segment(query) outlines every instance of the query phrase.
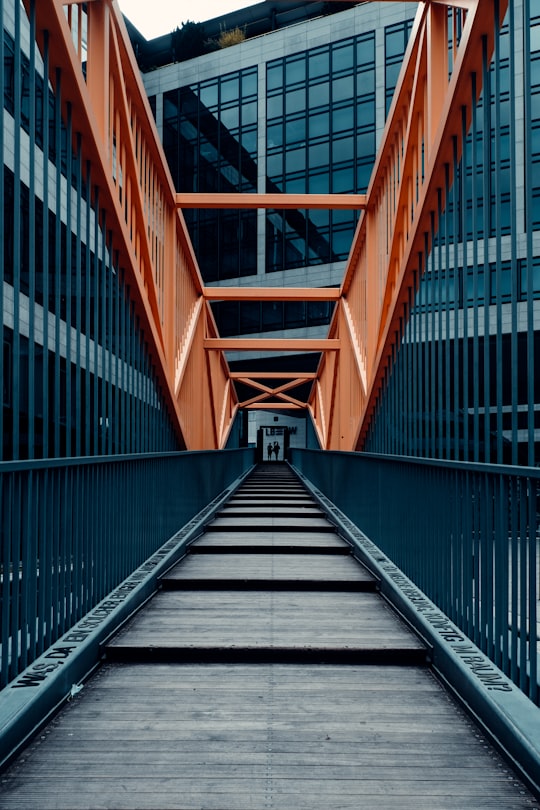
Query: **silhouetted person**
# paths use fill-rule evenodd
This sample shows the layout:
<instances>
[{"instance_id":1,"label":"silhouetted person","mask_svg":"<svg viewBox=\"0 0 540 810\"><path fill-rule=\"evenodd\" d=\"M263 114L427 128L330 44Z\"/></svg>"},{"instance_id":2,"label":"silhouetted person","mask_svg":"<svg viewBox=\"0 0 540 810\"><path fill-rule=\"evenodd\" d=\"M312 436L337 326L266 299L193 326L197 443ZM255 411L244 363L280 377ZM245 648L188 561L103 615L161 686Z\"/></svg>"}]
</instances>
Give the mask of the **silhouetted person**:
<instances>
[{"instance_id":1,"label":"silhouetted person","mask_svg":"<svg viewBox=\"0 0 540 810\"><path fill-rule=\"evenodd\" d=\"M278 442L274 442L273 451L274 451L276 462L278 459L280 448L280 446Z\"/></svg>"},{"instance_id":2,"label":"silhouetted person","mask_svg":"<svg viewBox=\"0 0 540 810\"><path fill-rule=\"evenodd\" d=\"M270 460L272 459L273 447L271 443L269 443L267 447L267 452L268 460Z\"/></svg>"}]
</instances>

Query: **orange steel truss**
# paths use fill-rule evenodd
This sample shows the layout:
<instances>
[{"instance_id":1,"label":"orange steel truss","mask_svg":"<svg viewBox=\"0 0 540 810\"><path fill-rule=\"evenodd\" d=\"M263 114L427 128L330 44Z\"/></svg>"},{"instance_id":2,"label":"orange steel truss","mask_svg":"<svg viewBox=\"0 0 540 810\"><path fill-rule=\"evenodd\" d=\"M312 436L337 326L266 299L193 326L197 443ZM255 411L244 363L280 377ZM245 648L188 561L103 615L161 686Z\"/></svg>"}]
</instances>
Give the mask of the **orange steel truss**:
<instances>
[{"instance_id":1,"label":"orange steel truss","mask_svg":"<svg viewBox=\"0 0 540 810\"><path fill-rule=\"evenodd\" d=\"M61 97L65 109L69 104L75 132L82 133L82 153L91 171L92 193L98 193L121 265L126 272L182 446L192 450L224 447L238 409L308 409L323 449L360 450L414 279L415 260L440 204L446 166L450 165L454 141L461 141L462 113L471 107L469 76L476 72L480 84L483 41L491 54L493 42L493 0L432 0L420 4L367 195L179 195L174 188L117 0L40 0L35 5L38 43L46 36L50 44L50 79L54 86L61 71ZM203 284L181 211L186 207L261 208L352 208L362 210L341 289L207 288ZM211 300L332 301L336 306L327 339L224 339L219 336L210 307ZM316 352L321 355L317 373L252 371L231 373L225 351ZM310 398L294 397L294 388L311 383ZM242 382L253 394L240 401L235 386ZM508 0L500 0L501 20Z\"/></svg>"}]
</instances>

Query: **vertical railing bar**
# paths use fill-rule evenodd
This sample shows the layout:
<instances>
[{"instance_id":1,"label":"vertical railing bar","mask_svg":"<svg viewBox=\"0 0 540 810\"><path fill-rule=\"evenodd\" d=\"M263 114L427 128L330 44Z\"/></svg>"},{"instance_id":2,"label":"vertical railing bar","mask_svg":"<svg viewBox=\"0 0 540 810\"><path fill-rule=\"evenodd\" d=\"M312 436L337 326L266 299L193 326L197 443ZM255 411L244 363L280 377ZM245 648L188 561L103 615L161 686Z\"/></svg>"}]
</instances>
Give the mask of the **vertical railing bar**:
<instances>
[{"instance_id":1,"label":"vertical railing bar","mask_svg":"<svg viewBox=\"0 0 540 810\"><path fill-rule=\"evenodd\" d=\"M454 280L454 297L451 305L453 316L453 396L452 400L453 406L453 456L456 460L460 458L459 447L461 434L459 421L460 407L460 377L459 344L460 289L459 258L459 241L458 237L460 225L458 214L459 188L460 176L460 166L458 158L458 141L455 135L452 140L453 149L452 166L453 171L452 202L453 256Z\"/></svg>"},{"instance_id":2,"label":"vertical railing bar","mask_svg":"<svg viewBox=\"0 0 540 810\"><path fill-rule=\"evenodd\" d=\"M448 305L445 308L445 386L446 395L445 398L447 403L446 414L446 436L445 451L444 455L446 459L450 459L451 455L451 409L450 405L451 401L451 351L450 328L450 310L451 312L450 281L451 272L450 263L450 237L449 233L450 223L450 213L446 210L444 215L445 231L445 299ZM445 164L445 189L444 197L448 204L450 197L450 168L449 164ZM456 284L456 270L454 267L454 285Z\"/></svg>"},{"instance_id":3,"label":"vertical railing bar","mask_svg":"<svg viewBox=\"0 0 540 810\"><path fill-rule=\"evenodd\" d=\"M107 455L107 399L106 395L108 370L107 365L108 352L107 347L107 312L109 304L107 297L107 228L106 211L101 209L101 228L99 274L100 303L101 309L98 333L99 337L101 367L98 372L101 387L99 399L99 454Z\"/></svg>"},{"instance_id":4,"label":"vertical railing bar","mask_svg":"<svg viewBox=\"0 0 540 810\"><path fill-rule=\"evenodd\" d=\"M9 661L11 653L10 633L12 604L11 593L12 588L11 581L11 552L12 546L10 539L13 534L11 530L13 495L13 477L0 474L0 518L2 530L2 542L1 546L2 564L2 613L1 636L1 680L0 687L4 687L8 683L10 675Z\"/></svg>"},{"instance_id":5,"label":"vertical railing bar","mask_svg":"<svg viewBox=\"0 0 540 810\"><path fill-rule=\"evenodd\" d=\"M472 333L472 363L475 370L480 369L479 338L479 277L478 254L478 213L477 208L478 204L477 179L478 170L477 159L478 124L477 117L477 76L475 72L471 74L471 134L472 148L471 163L472 181L471 185L472 211L471 221L472 239L472 311L473 322ZM472 390L473 402L473 460L477 463L480 459L480 387L478 379L478 384L473 386ZM464 307L470 308L471 302L467 299L464 303ZM486 291L484 286L484 295Z\"/></svg>"},{"instance_id":6,"label":"vertical railing bar","mask_svg":"<svg viewBox=\"0 0 540 810\"><path fill-rule=\"evenodd\" d=\"M474 569L475 573L474 586L474 635L473 639L476 645L480 647L481 645L480 633L481 629L481 619L480 604L482 585L482 578L481 574L482 568L481 534L482 530L480 517L482 508L481 499L481 490L479 484L480 478L479 474L475 473L471 476L473 483L473 490L475 494L473 518L474 536Z\"/></svg>"},{"instance_id":7,"label":"vertical railing bar","mask_svg":"<svg viewBox=\"0 0 540 810\"><path fill-rule=\"evenodd\" d=\"M528 646L529 660L529 698L538 705L539 692L538 683L538 595L538 531L537 527L538 515L537 511L538 505L538 484L528 477L527 488L529 493L528 514L528 544L529 548L528 555L528 602L529 642Z\"/></svg>"},{"instance_id":8,"label":"vertical railing bar","mask_svg":"<svg viewBox=\"0 0 540 810\"><path fill-rule=\"evenodd\" d=\"M511 289L511 362L510 366L511 378L511 420L512 464L518 464L519 449L518 442L518 410L519 398L518 375L519 364L518 345L518 311L519 289L520 284L517 255L517 207L518 203L516 173L516 116L515 87L516 75L514 53L515 24L514 15L514 3L509 3L507 12L508 16L510 45L509 50L509 83L510 87L509 102L510 109L509 124L510 158L510 217Z\"/></svg>"},{"instance_id":9,"label":"vertical railing bar","mask_svg":"<svg viewBox=\"0 0 540 810\"><path fill-rule=\"evenodd\" d=\"M52 605L51 628L51 640L54 641L58 638L61 619L60 614L60 547L61 503L62 499L60 475L60 470L55 470L52 477L53 485L53 519L52 552Z\"/></svg>"},{"instance_id":10,"label":"vertical railing bar","mask_svg":"<svg viewBox=\"0 0 540 810\"><path fill-rule=\"evenodd\" d=\"M461 230L462 256L461 291L462 299L461 303L462 325L462 385L461 408L463 415L463 460L470 460L469 437L469 364L468 360L469 342L467 292L468 268L468 224L467 201L467 175L468 171L467 156L467 107L461 106L461 144L462 148L461 163L461 199L460 204L462 219L460 224ZM456 341L458 345L460 341L456 335ZM455 239L456 248L459 240Z\"/></svg>"},{"instance_id":11,"label":"vertical railing bar","mask_svg":"<svg viewBox=\"0 0 540 810\"><path fill-rule=\"evenodd\" d=\"M28 632L27 661L32 661L36 658L37 642L36 628L37 622L37 599L39 580L38 564L39 566L37 541L38 533L38 493L37 480L39 473L30 472L28 478L28 484L26 508L26 518L28 534L26 544L28 549L27 556L26 584L27 592L27 624L29 628Z\"/></svg>"},{"instance_id":12,"label":"vertical railing bar","mask_svg":"<svg viewBox=\"0 0 540 810\"><path fill-rule=\"evenodd\" d=\"M491 459L491 395L490 390L491 380L490 357L490 341L488 335L490 319L490 309L491 281L489 265L490 231L490 184L489 171L483 171L483 261L484 283L484 306L483 310L484 322L483 354L484 370L484 462L489 463ZM490 136L491 126L490 106L491 90L491 80L487 50L487 40L483 36L482 43L482 93L483 97L482 148L485 155L491 155L491 140Z\"/></svg>"},{"instance_id":13,"label":"vertical railing bar","mask_svg":"<svg viewBox=\"0 0 540 810\"><path fill-rule=\"evenodd\" d=\"M472 637L474 633L474 620L473 616L474 602L473 590L474 574L473 567L474 545L474 539L472 529L473 522L471 519L471 496L470 477L467 473L464 477L463 485L464 503L462 529L463 540L464 574L463 588L464 592L463 603L464 622L463 626L468 636Z\"/></svg>"},{"instance_id":14,"label":"vertical railing bar","mask_svg":"<svg viewBox=\"0 0 540 810\"><path fill-rule=\"evenodd\" d=\"M71 476L72 488L73 518L72 535L72 608L71 615L73 624L82 617L81 604L82 564L82 558L80 545L81 541L81 525L82 517L81 498L82 488L81 484L82 474L82 468L78 466L73 469Z\"/></svg>"},{"instance_id":15,"label":"vertical railing bar","mask_svg":"<svg viewBox=\"0 0 540 810\"><path fill-rule=\"evenodd\" d=\"M518 576L519 566L519 526L518 522L519 512L518 505L519 501L518 494L522 489L522 480L520 479L510 481L510 569L510 577L511 599L509 618L509 632L510 636L509 667L508 673L514 683L518 683L518 651L519 633L518 592L519 580Z\"/></svg>"},{"instance_id":16,"label":"vertical railing bar","mask_svg":"<svg viewBox=\"0 0 540 810\"><path fill-rule=\"evenodd\" d=\"M13 517L11 524L11 604L11 625L10 630L11 648L10 677L13 678L19 671L20 649L20 608L21 590L20 586L21 562L21 546L20 548L22 499L21 492L21 479L20 475L15 475L13 483L11 505Z\"/></svg>"},{"instance_id":17,"label":"vertical railing bar","mask_svg":"<svg viewBox=\"0 0 540 810\"><path fill-rule=\"evenodd\" d=\"M406 340L406 400L402 423L403 427L402 434L402 453L405 455L411 455L410 442L410 433L407 422L407 414L412 413L412 358L413 354L412 347L412 329L411 324L412 302L412 291L409 287L407 294L408 298L404 314L406 324L405 328Z\"/></svg>"},{"instance_id":18,"label":"vertical railing bar","mask_svg":"<svg viewBox=\"0 0 540 810\"><path fill-rule=\"evenodd\" d=\"M492 145L494 145L494 169L493 173L495 228L495 266L496 288L495 294L496 306L495 352L496 362L495 386L496 412L496 431L497 463L503 463L503 356L502 333L503 329L502 312L503 287L502 282L501 232L502 228L501 207L501 184L500 175L501 157L500 128L501 124L500 101L501 78L500 73L500 38L498 34L499 0L494 0L494 50L492 60L494 80L494 98L491 97L490 109L494 116Z\"/></svg>"},{"instance_id":19,"label":"vertical railing bar","mask_svg":"<svg viewBox=\"0 0 540 810\"><path fill-rule=\"evenodd\" d=\"M437 392L438 434L438 445L436 454L438 458L443 458L444 452L443 435L444 437L444 404L446 400L444 393L443 333L443 278L447 273L447 268L443 273L442 226L442 213L443 209L442 188L437 188L437 253L438 275L437 284L438 288L437 299L438 325L437 348L437 376L438 388Z\"/></svg>"},{"instance_id":20,"label":"vertical railing bar","mask_svg":"<svg viewBox=\"0 0 540 810\"><path fill-rule=\"evenodd\" d=\"M44 649L52 644L53 600L53 576L54 554L54 512L56 508L56 501L54 487L54 481L56 473L54 470L44 470L43 479L43 539L42 543L43 575L42 598L40 602L42 608L43 626L43 639Z\"/></svg>"},{"instance_id":21,"label":"vertical railing bar","mask_svg":"<svg viewBox=\"0 0 540 810\"><path fill-rule=\"evenodd\" d=\"M532 156L532 138L527 138L525 145L525 169L524 173L526 264L527 269L526 284L527 317L526 334L527 374L527 437L528 441L527 462L529 466L534 466L536 461L535 430L535 322L534 324L536 309L532 261L534 256L533 235L535 230L534 219L533 185L536 181L536 171L533 165ZM531 26L530 3L524 3L524 16L523 29L525 58L523 59L524 87L531 88ZM523 100L524 110L524 123L525 133L532 133L532 94L525 91Z\"/></svg>"},{"instance_id":22,"label":"vertical railing bar","mask_svg":"<svg viewBox=\"0 0 540 810\"><path fill-rule=\"evenodd\" d=\"M524 492L521 493L520 504L520 609L519 632L519 685L523 692L527 692L527 650L528 642L527 638L529 626L528 613L528 588L529 578L528 574L529 554L529 528L528 523L529 511L527 502L530 498L530 494L527 490L527 479L523 479Z\"/></svg>"},{"instance_id":23,"label":"vertical railing bar","mask_svg":"<svg viewBox=\"0 0 540 810\"><path fill-rule=\"evenodd\" d=\"M4 250L0 248L0 333L2 345L2 351L0 351L0 379L4 380L6 371L4 367L4 281L5 277ZM0 158L2 162L2 168L0 172L0 199L1 225L4 230L3 214L5 207L4 168L5 161L4 150L4 103L0 107ZM5 88L5 67L4 62L5 58L3 17L4 13L3 6L3 0L0 0L0 19L2 23L0 34L0 86ZM4 458L4 409L3 406L0 410L0 460ZM2 641L2 679L0 689L4 683L4 660L6 656L4 643ZM7 638L2 624L2 640Z\"/></svg>"},{"instance_id":24,"label":"vertical railing bar","mask_svg":"<svg viewBox=\"0 0 540 810\"><path fill-rule=\"evenodd\" d=\"M487 558L489 565L487 579L487 604L486 609L488 654L491 660L495 660L496 651L495 646L496 641L495 636L495 623L494 618L496 578L495 563L496 552L495 523L496 514L495 487L495 483L491 477L486 475L486 487L487 497L486 502L487 524L488 529L487 536Z\"/></svg>"},{"instance_id":25,"label":"vertical railing bar","mask_svg":"<svg viewBox=\"0 0 540 810\"><path fill-rule=\"evenodd\" d=\"M114 299L113 294L114 269L113 248L113 241L112 232L109 232L109 246L107 272L107 297L108 301L107 312L107 372L106 383L107 405L107 426L106 439L107 437L106 451L109 456L113 453L113 373L114 351L113 316Z\"/></svg>"},{"instance_id":26,"label":"vertical railing bar","mask_svg":"<svg viewBox=\"0 0 540 810\"><path fill-rule=\"evenodd\" d=\"M93 376L93 417L92 421L93 427L93 455L99 455L100 451L99 408L99 357L100 335L100 230L99 216L100 206L99 189L96 185L94 192L95 196L94 203L94 249L93 270L94 274L93 283L93 336L94 344L93 359L94 363Z\"/></svg>"},{"instance_id":27,"label":"vertical railing bar","mask_svg":"<svg viewBox=\"0 0 540 810\"><path fill-rule=\"evenodd\" d=\"M34 160L30 158L29 165L28 257L29 264L28 269L29 280L28 287L29 307L31 311L35 307L36 293L36 192L35 181L36 165ZM36 352L35 337L35 318L30 314L28 328L28 393L27 406L28 412L27 445L26 458L34 458L35 448L35 394L36 390L35 377L35 356ZM31 157L35 154L36 146L36 88L35 73L36 51L35 28L35 5L31 2L29 10L29 25L30 29L29 46L29 145Z\"/></svg>"},{"instance_id":28,"label":"vertical railing bar","mask_svg":"<svg viewBox=\"0 0 540 810\"><path fill-rule=\"evenodd\" d=\"M59 547L59 623L59 635L63 634L68 628L68 617L67 591L69 580L67 570L70 563L68 549L69 537L71 532L67 522L70 521L70 496L68 480L68 476L65 470L61 469L59 477L60 504Z\"/></svg>"},{"instance_id":29,"label":"vertical railing bar","mask_svg":"<svg viewBox=\"0 0 540 810\"><path fill-rule=\"evenodd\" d=\"M116 270L114 275L113 284L114 293L113 297L114 307L114 350L113 354L114 360L114 417L113 421L114 425L113 453L118 453L122 452L120 445L120 421L121 417L120 408L121 391L120 384L120 369L122 361L121 348L120 325L120 273L119 260L117 256L116 263Z\"/></svg>"},{"instance_id":30,"label":"vertical railing bar","mask_svg":"<svg viewBox=\"0 0 540 810\"><path fill-rule=\"evenodd\" d=\"M120 345L120 378L119 382L120 402L120 411L119 415L120 423L120 452L124 453L127 452L126 432L127 428L127 416L128 412L127 405L128 401L127 382L127 365L128 359L126 347L127 345L127 328L126 319L127 297L127 288L123 271L120 273L120 312L119 323Z\"/></svg>"},{"instance_id":31,"label":"vertical railing bar","mask_svg":"<svg viewBox=\"0 0 540 810\"><path fill-rule=\"evenodd\" d=\"M35 657L44 652L44 630L43 626L44 606L43 596L44 592L44 578L45 574L44 567L45 563L44 558L44 542L46 542L46 535L44 531L44 517L43 510L45 506L45 501L43 484L45 471L41 470L35 472L35 488L34 523L36 558L36 584L37 588L35 601L36 637Z\"/></svg>"},{"instance_id":32,"label":"vertical railing bar","mask_svg":"<svg viewBox=\"0 0 540 810\"><path fill-rule=\"evenodd\" d=\"M65 449L63 455L69 457L73 455L72 444L72 394L71 390L72 378L72 279L72 255L73 229L72 225L73 169L73 148L72 104L68 101L65 126L67 143L66 148L66 242L65 269L65 298L66 302L65 309L65 389Z\"/></svg>"},{"instance_id":33,"label":"vertical railing bar","mask_svg":"<svg viewBox=\"0 0 540 810\"><path fill-rule=\"evenodd\" d=\"M49 374L49 317L50 305L49 298L50 294L49 267L50 262L49 241L49 222L50 216L49 205L44 202L49 200L50 120L50 108L49 83L44 77L43 86L43 170L42 174L43 204L42 274L43 296L43 345L42 396L43 423L42 438L42 457L46 459L49 455L50 438L49 413L49 399L50 395ZM48 31L43 31L43 74L45 78L49 75L49 44Z\"/></svg>"},{"instance_id":34,"label":"vertical railing bar","mask_svg":"<svg viewBox=\"0 0 540 810\"><path fill-rule=\"evenodd\" d=\"M479 485L479 500L481 503L478 514L479 524L479 555L480 584L479 595L479 612L478 643L483 652L489 654L486 629L487 627L487 606L489 601L488 596L488 581L490 577L488 546L489 542L488 533L488 519L487 510L489 507L487 489L487 478L480 474L478 483Z\"/></svg>"},{"instance_id":35,"label":"vertical railing bar","mask_svg":"<svg viewBox=\"0 0 540 810\"><path fill-rule=\"evenodd\" d=\"M85 531L83 541L84 565L84 582L83 603L84 613L86 614L94 604L94 588L93 584L94 574L93 533L93 514L92 505L94 502L94 477L95 471L93 465L87 465L85 469L84 482L84 525Z\"/></svg>"},{"instance_id":36,"label":"vertical railing bar","mask_svg":"<svg viewBox=\"0 0 540 810\"><path fill-rule=\"evenodd\" d=\"M508 500L509 495L508 480L502 473L496 483L498 491L496 500L498 505L496 535L495 539L497 556L496 561L496 587L497 591L495 602L495 634L497 645L495 663L506 672L508 667L508 620L509 602L508 598L509 576L509 523Z\"/></svg>"},{"instance_id":37,"label":"vertical railing bar","mask_svg":"<svg viewBox=\"0 0 540 810\"><path fill-rule=\"evenodd\" d=\"M22 91L21 26L21 3L14 3L14 114L14 147L13 162L14 188L12 204L13 208L13 232L6 237L12 239L13 247L13 330L11 362L12 368L12 378L11 383L12 389L11 404L12 420L11 429L12 459L20 459L20 393L21 334L20 323L21 261L21 151L21 136L22 126L21 113Z\"/></svg>"},{"instance_id":38,"label":"vertical railing bar","mask_svg":"<svg viewBox=\"0 0 540 810\"><path fill-rule=\"evenodd\" d=\"M92 195L92 178L91 163L87 160L86 167L86 196L85 219L85 277L84 281L85 331L85 353L84 418L84 455L92 455L91 443L92 407L91 384L92 378L92 363L90 347L91 343L91 320L92 316L91 305L91 283L93 262L91 247L92 229L91 225Z\"/></svg>"},{"instance_id":39,"label":"vertical railing bar","mask_svg":"<svg viewBox=\"0 0 540 810\"><path fill-rule=\"evenodd\" d=\"M61 424L61 354L57 349L61 344L61 308L62 286L61 218L62 212L62 160L61 115L62 87L62 73L57 67L54 100L54 129L56 177L55 221L54 292L55 296L54 305L55 324L54 343L54 386L53 415L54 423L53 452L55 457L61 456L60 428Z\"/></svg>"},{"instance_id":40,"label":"vertical railing bar","mask_svg":"<svg viewBox=\"0 0 540 810\"><path fill-rule=\"evenodd\" d=\"M429 456L433 458L436 456L436 400L435 343L436 338L435 319L436 302L435 289L435 280L436 276L435 263L435 213L431 210L430 217L430 240L432 248L429 254L429 262L431 265L430 280L429 285L430 289L431 309L430 317L426 316L426 325L429 317L431 328L431 334L425 336L426 344L429 355L429 393L428 400L430 428L429 449ZM426 258L428 255L429 242L426 233L425 240L425 246Z\"/></svg>"},{"instance_id":41,"label":"vertical railing bar","mask_svg":"<svg viewBox=\"0 0 540 810\"><path fill-rule=\"evenodd\" d=\"M82 312L82 252L83 248L82 241L82 142L81 134L77 132L76 141L76 198L75 269L75 327L76 334L75 357L75 415L75 457L80 457L82 453L82 432L85 428L82 416L82 360L81 344L83 335Z\"/></svg>"},{"instance_id":42,"label":"vertical railing bar","mask_svg":"<svg viewBox=\"0 0 540 810\"><path fill-rule=\"evenodd\" d=\"M30 539L30 511L33 498L31 473L27 478L22 473L19 477L20 491L20 534L19 538L20 548L19 578L20 584L20 640L19 663L20 669L26 668L28 661L28 654L30 610L32 579L30 569L31 564ZM23 497L23 487L26 491Z\"/></svg>"},{"instance_id":43,"label":"vertical railing bar","mask_svg":"<svg viewBox=\"0 0 540 810\"><path fill-rule=\"evenodd\" d=\"M467 489L468 477L454 474L453 478L460 479L459 483L463 507L461 510L456 510L457 513L450 517L456 528L454 532L458 549L459 573L459 577L457 597L458 601L457 616L457 622L458 626L463 627L465 622L466 612L466 604L465 583L469 581L466 577L468 572L470 572L470 566L468 537L465 533L469 509L469 503L467 499ZM444 572L441 572L441 577L444 578Z\"/></svg>"}]
</instances>

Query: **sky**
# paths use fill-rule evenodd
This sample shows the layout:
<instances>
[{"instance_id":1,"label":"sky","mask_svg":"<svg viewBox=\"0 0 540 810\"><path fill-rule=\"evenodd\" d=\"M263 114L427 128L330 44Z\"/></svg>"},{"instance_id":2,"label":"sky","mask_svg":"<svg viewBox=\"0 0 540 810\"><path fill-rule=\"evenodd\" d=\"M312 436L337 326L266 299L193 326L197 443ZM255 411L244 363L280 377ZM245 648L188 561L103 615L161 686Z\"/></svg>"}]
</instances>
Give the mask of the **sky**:
<instances>
[{"instance_id":1,"label":"sky","mask_svg":"<svg viewBox=\"0 0 540 810\"><path fill-rule=\"evenodd\" d=\"M150 0L118 0L121 10L144 36L148 39L170 32L187 21L196 22L203 22L231 11L246 7L262 0Z\"/></svg>"}]
</instances>

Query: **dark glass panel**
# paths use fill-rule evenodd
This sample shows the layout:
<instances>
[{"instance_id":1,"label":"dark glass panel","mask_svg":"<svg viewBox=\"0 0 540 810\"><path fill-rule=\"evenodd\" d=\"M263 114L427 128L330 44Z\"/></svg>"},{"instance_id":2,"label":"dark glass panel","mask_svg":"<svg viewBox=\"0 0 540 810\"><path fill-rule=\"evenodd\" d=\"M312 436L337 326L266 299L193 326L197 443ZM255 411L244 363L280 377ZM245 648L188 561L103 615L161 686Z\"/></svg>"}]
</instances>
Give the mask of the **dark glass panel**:
<instances>
[{"instance_id":1,"label":"dark glass panel","mask_svg":"<svg viewBox=\"0 0 540 810\"><path fill-rule=\"evenodd\" d=\"M261 331L261 315L260 310L261 306L260 302L254 301L246 301L244 302L240 302L240 334L252 333L251 334Z\"/></svg>"},{"instance_id":2,"label":"dark glass panel","mask_svg":"<svg viewBox=\"0 0 540 810\"><path fill-rule=\"evenodd\" d=\"M354 66L354 51L353 42L351 39L345 46L333 47L332 52L332 67L334 73L345 70L352 70Z\"/></svg>"},{"instance_id":3,"label":"dark glass panel","mask_svg":"<svg viewBox=\"0 0 540 810\"><path fill-rule=\"evenodd\" d=\"M330 123L329 125L330 117L328 111L318 113L315 115L310 115L308 119L308 126L309 136L311 139L319 137L328 137L330 129Z\"/></svg>"},{"instance_id":4,"label":"dark glass panel","mask_svg":"<svg viewBox=\"0 0 540 810\"><path fill-rule=\"evenodd\" d=\"M309 107L312 108L328 105L330 97L330 91L328 82L318 84L309 86Z\"/></svg>"},{"instance_id":5,"label":"dark glass panel","mask_svg":"<svg viewBox=\"0 0 540 810\"><path fill-rule=\"evenodd\" d=\"M230 78L221 80L221 96L220 101L222 105L228 102L239 100L239 79L237 75Z\"/></svg>"},{"instance_id":6,"label":"dark glass panel","mask_svg":"<svg viewBox=\"0 0 540 810\"><path fill-rule=\"evenodd\" d=\"M244 99L251 96L257 96L257 70L255 69L243 71L241 78L242 86L242 96Z\"/></svg>"},{"instance_id":7,"label":"dark glass panel","mask_svg":"<svg viewBox=\"0 0 540 810\"><path fill-rule=\"evenodd\" d=\"M294 149L292 149L286 153L286 171L291 172L299 172L304 170L306 166L306 151L305 147Z\"/></svg>"},{"instance_id":8,"label":"dark glass panel","mask_svg":"<svg viewBox=\"0 0 540 810\"><path fill-rule=\"evenodd\" d=\"M354 96L354 77L351 75L336 79L332 83L332 99L334 103L337 102L347 100L353 100Z\"/></svg>"},{"instance_id":9,"label":"dark glass panel","mask_svg":"<svg viewBox=\"0 0 540 810\"><path fill-rule=\"evenodd\" d=\"M281 88L283 85L283 65L281 61L276 64L269 64L267 68L267 90L269 91L273 89Z\"/></svg>"},{"instance_id":10,"label":"dark glass panel","mask_svg":"<svg viewBox=\"0 0 540 810\"><path fill-rule=\"evenodd\" d=\"M283 302L271 302L262 302L262 322L263 330L275 330L284 328L284 321Z\"/></svg>"},{"instance_id":11,"label":"dark glass panel","mask_svg":"<svg viewBox=\"0 0 540 810\"><path fill-rule=\"evenodd\" d=\"M267 118L270 119L277 117L283 116L283 94L278 95L272 95L267 98Z\"/></svg>"},{"instance_id":12,"label":"dark glass panel","mask_svg":"<svg viewBox=\"0 0 540 810\"><path fill-rule=\"evenodd\" d=\"M305 58L302 54L301 58L287 59L285 65L285 80L288 86L297 83L304 82L306 78L306 65Z\"/></svg>"},{"instance_id":13,"label":"dark glass panel","mask_svg":"<svg viewBox=\"0 0 540 810\"><path fill-rule=\"evenodd\" d=\"M354 109L352 105L344 107L341 107L333 110L332 117L332 127L333 133L336 133L347 130L352 130L354 125Z\"/></svg>"},{"instance_id":14,"label":"dark glass panel","mask_svg":"<svg viewBox=\"0 0 540 810\"><path fill-rule=\"evenodd\" d=\"M286 114L298 113L304 110L306 105L306 92L304 87L292 90L286 93Z\"/></svg>"},{"instance_id":15,"label":"dark glass panel","mask_svg":"<svg viewBox=\"0 0 540 810\"><path fill-rule=\"evenodd\" d=\"M309 56L309 78L311 79L323 76L326 77L329 75L329 52L328 48L323 48L325 49L311 52Z\"/></svg>"},{"instance_id":16,"label":"dark glass panel","mask_svg":"<svg viewBox=\"0 0 540 810\"><path fill-rule=\"evenodd\" d=\"M306 322L306 303L299 301L284 302L284 325L285 329L298 328L303 327Z\"/></svg>"},{"instance_id":17,"label":"dark glass panel","mask_svg":"<svg viewBox=\"0 0 540 810\"><path fill-rule=\"evenodd\" d=\"M217 108L218 102L218 81L214 81L208 84L204 83L200 84L199 95L201 105L209 109Z\"/></svg>"}]
</instances>

